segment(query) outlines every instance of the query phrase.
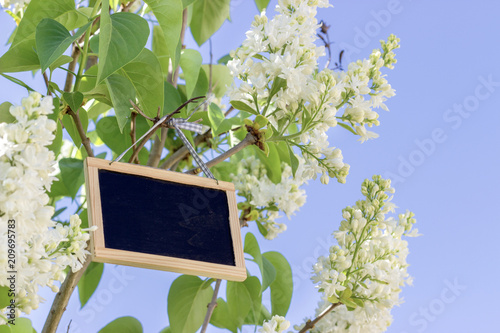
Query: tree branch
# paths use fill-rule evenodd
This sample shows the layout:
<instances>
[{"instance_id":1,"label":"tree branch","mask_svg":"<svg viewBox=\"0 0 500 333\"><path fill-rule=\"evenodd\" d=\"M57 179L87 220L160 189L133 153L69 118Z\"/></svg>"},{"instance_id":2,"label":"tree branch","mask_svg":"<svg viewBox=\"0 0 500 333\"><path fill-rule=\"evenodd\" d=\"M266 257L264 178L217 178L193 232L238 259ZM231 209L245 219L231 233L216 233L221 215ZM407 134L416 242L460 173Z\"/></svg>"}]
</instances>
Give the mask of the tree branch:
<instances>
[{"instance_id":1,"label":"tree branch","mask_svg":"<svg viewBox=\"0 0 500 333\"><path fill-rule=\"evenodd\" d=\"M325 316L335 308L343 303L334 303L336 304L332 304L327 308L319 315L313 320L308 320L305 325L299 332L300 333L304 333L313 328L314 328L315 324L318 322Z\"/></svg>"},{"instance_id":2,"label":"tree branch","mask_svg":"<svg viewBox=\"0 0 500 333\"><path fill-rule=\"evenodd\" d=\"M64 312L71 296L80 279L84 273L91 261L89 255L82 268L78 271L74 273L71 271L69 272L61 286L60 291L57 293L48 316L45 323L41 333L55 333Z\"/></svg>"},{"instance_id":3,"label":"tree branch","mask_svg":"<svg viewBox=\"0 0 500 333\"><path fill-rule=\"evenodd\" d=\"M246 137L239 143L235 146L224 153L209 161L206 164L209 168L223 161L233 155L237 153L246 147L256 143L257 139L249 132ZM198 167L185 172L188 174L199 174L202 170Z\"/></svg>"},{"instance_id":4,"label":"tree branch","mask_svg":"<svg viewBox=\"0 0 500 333\"><path fill-rule=\"evenodd\" d=\"M137 113L133 112L131 114L131 133L130 131L131 141L132 145L134 145L136 141L136 121ZM139 162L137 158L132 162L139 164ZM134 146L133 151L137 150L136 149Z\"/></svg>"},{"instance_id":5,"label":"tree branch","mask_svg":"<svg viewBox=\"0 0 500 333\"><path fill-rule=\"evenodd\" d=\"M69 114L73 119L77 128L80 137L82 141L82 143L85 148L87 153L89 157L94 157L94 155L90 144L90 140L86 135L79 117L75 112L68 107L67 114Z\"/></svg>"},{"instance_id":6,"label":"tree branch","mask_svg":"<svg viewBox=\"0 0 500 333\"><path fill-rule=\"evenodd\" d=\"M205 333L207 329L209 322L214 310L217 305L217 297L218 293L221 283L221 279L217 279L212 298L211 302L209 303L207 307L208 307L206 315L200 333Z\"/></svg>"},{"instance_id":7,"label":"tree branch","mask_svg":"<svg viewBox=\"0 0 500 333\"><path fill-rule=\"evenodd\" d=\"M69 63L68 68L68 72L67 72L65 84L64 89L65 92L70 92L72 87L73 79L73 75L78 59L80 52L79 48L75 45L73 45L73 49L71 57L74 59Z\"/></svg>"}]
</instances>

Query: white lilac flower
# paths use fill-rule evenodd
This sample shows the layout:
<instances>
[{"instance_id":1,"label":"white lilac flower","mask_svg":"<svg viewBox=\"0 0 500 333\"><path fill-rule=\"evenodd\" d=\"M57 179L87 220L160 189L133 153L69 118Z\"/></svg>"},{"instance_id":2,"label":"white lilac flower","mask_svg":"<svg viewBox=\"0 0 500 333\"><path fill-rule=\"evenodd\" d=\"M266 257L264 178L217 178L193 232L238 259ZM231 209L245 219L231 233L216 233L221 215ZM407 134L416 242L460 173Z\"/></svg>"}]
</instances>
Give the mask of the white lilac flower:
<instances>
[{"instance_id":1,"label":"white lilac flower","mask_svg":"<svg viewBox=\"0 0 500 333\"><path fill-rule=\"evenodd\" d=\"M375 175L372 180L365 180L362 185L362 194L367 198L356 202L355 206L345 208L339 230L333 233L338 245L332 246L327 257L321 256L313 267L314 273L312 279L322 294L323 301L317 311L319 313L333 303L342 303L320 322L313 332L382 332L393 322L390 313L392 307L401 303L399 295L403 286L413 282L407 271L408 242L402 238L419 236L417 229L412 229L415 221L411 212L400 214L397 219L386 214L394 212L395 205L390 202L394 189L390 187L390 181Z\"/></svg>"},{"instance_id":2,"label":"white lilac flower","mask_svg":"<svg viewBox=\"0 0 500 333\"><path fill-rule=\"evenodd\" d=\"M395 62L393 50L399 47L397 38L391 34L387 42L382 42L382 50L374 50L368 59L351 63L346 72L335 72L327 68L319 71L318 58L324 54L324 46L316 46L318 23L315 17L318 7L329 7L328 0L317 1L279 0L276 9L277 14L270 20L264 11L256 16L242 46L231 53L232 59L228 64L230 71L237 79L228 90L230 100L245 103L267 118L278 134L290 144L299 148L307 172L301 175L306 177L303 181L314 179L320 174L322 183L327 184L331 177L344 184L350 166L342 161L342 154L339 148L330 147L327 132L329 128L337 126L339 123L361 137L361 142L378 137L376 133L366 130L366 126L379 126L378 113L372 109L377 108L387 109L384 103L388 98L394 95L394 91L380 71L383 66L391 68ZM293 124L293 133L288 129Z\"/></svg>"},{"instance_id":3,"label":"white lilac flower","mask_svg":"<svg viewBox=\"0 0 500 333\"><path fill-rule=\"evenodd\" d=\"M0 0L0 6L13 11L14 13L18 13L19 11L25 7L25 5L29 4L31 0Z\"/></svg>"},{"instance_id":4,"label":"white lilac flower","mask_svg":"<svg viewBox=\"0 0 500 333\"><path fill-rule=\"evenodd\" d=\"M239 195L246 199L245 203L240 204L240 208L244 212L242 218L248 221L255 220L267 230L266 239L273 239L280 233L286 231L286 225L283 223L278 223L274 221L280 217L279 212L280 210L289 218L301 207L305 204L306 198L304 190L299 188L303 183L299 181L300 177L293 177L291 167L283 162L282 167L282 177L279 183L275 184L268 178L266 169L262 162L253 156L251 156L239 162L237 173L232 175L232 178Z\"/></svg>"},{"instance_id":5,"label":"white lilac flower","mask_svg":"<svg viewBox=\"0 0 500 333\"><path fill-rule=\"evenodd\" d=\"M81 267L88 253L85 249L89 235L79 228L81 221L77 215L71 216L69 225L64 225L51 220L55 208L48 205L49 198L46 192L50 190L56 165L54 153L47 148L52 142L56 123L47 117L53 111L52 97L43 98L37 93L32 93L18 106L12 106L9 111L16 120L12 123L0 123L0 285L4 285L7 280L8 236L8 220L15 220L16 250L15 270L17 271L16 284L18 291L15 298L17 310L27 313L37 308L41 299L37 294L39 287L49 286L55 293L58 289L54 282L64 280L64 271L69 265L74 272Z\"/></svg>"},{"instance_id":6,"label":"white lilac flower","mask_svg":"<svg viewBox=\"0 0 500 333\"><path fill-rule=\"evenodd\" d=\"M285 318L281 316L275 315L270 320L263 323L263 327L259 329L259 333L282 333L287 329L289 328L290 324L290 322L285 319Z\"/></svg>"}]
</instances>

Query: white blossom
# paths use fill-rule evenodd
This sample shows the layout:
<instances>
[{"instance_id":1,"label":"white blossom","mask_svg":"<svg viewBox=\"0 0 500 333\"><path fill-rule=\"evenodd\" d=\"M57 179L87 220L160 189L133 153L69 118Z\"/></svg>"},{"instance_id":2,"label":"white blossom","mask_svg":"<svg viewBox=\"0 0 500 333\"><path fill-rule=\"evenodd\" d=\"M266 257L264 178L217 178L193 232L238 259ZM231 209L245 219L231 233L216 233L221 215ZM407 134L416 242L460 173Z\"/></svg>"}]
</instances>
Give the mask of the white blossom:
<instances>
[{"instance_id":1,"label":"white blossom","mask_svg":"<svg viewBox=\"0 0 500 333\"><path fill-rule=\"evenodd\" d=\"M392 307L401 303L399 295L403 286L413 282L407 271L408 242L402 236L411 237L418 236L418 230L412 228L415 221L411 212L400 214L397 219L385 215L394 211L394 205L390 203L394 189L390 187L390 181L374 175L373 180L364 180L362 187L362 193L367 199L358 201L355 206L345 208L339 230L333 233L338 245L332 246L327 257L321 256L313 267L314 274L312 279L322 294L323 301L317 311L318 314L332 303L342 303L320 322L313 332L384 332L392 321L390 311Z\"/></svg>"},{"instance_id":2,"label":"white blossom","mask_svg":"<svg viewBox=\"0 0 500 333\"><path fill-rule=\"evenodd\" d=\"M285 319L285 318L281 316L275 315L270 320L263 323L263 327L259 329L259 332L264 333L282 333L287 329L289 328L290 324L290 322Z\"/></svg>"},{"instance_id":3,"label":"white blossom","mask_svg":"<svg viewBox=\"0 0 500 333\"><path fill-rule=\"evenodd\" d=\"M9 111L16 120L12 123L0 123L0 234L0 286L7 282L8 270L17 270L16 285L17 290L15 298L17 309L28 314L32 309L36 309L41 299L37 294L39 287L49 286L55 293L59 288L53 283L64 280L64 271L68 265L75 271L81 268L87 254L86 244L90 236L80 228L81 221L77 215L71 216L68 226L50 220L55 210L49 203L49 198L46 192L50 190L56 165L54 153L47 148L54 138L55 122L46 116L53 111L52 97L43 98L37 93L32 93L18 106L12 106ZM8 269L8 220L14 221L16 241L16 258L14 269Z\"/></svg>"},{"instance_id":4,"label":"white blossom","mask_svg":"<svg viewBox=\"0 0 500 333\"><path fill-rule=\"evenodd\" d=\"M29 4L31 0L0 0L0 6L13 11L15 13L17 13L25 7L25 5Z\"/></svg>"}]
</instances>

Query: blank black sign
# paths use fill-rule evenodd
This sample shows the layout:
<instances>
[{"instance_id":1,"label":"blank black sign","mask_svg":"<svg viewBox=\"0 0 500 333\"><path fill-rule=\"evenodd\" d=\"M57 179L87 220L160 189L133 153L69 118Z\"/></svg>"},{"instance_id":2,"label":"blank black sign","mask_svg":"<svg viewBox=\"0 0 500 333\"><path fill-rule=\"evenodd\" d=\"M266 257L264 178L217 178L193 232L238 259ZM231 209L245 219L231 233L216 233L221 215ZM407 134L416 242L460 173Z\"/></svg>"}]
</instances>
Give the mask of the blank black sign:
<instances>
[{"instance_id":1,"label":"blank black sign","mask_svg":"<svg viewBox=\"0 0 500 333\"><path fill-rule=\"evenodd\" d=\"M98 173L101 199L105 247L114 249L181 258L235 266L234 250L230 231L229 214L227 195L224 191L182 184L139 176L114 172L100 169Z\"/></svg>"}]
</instances>

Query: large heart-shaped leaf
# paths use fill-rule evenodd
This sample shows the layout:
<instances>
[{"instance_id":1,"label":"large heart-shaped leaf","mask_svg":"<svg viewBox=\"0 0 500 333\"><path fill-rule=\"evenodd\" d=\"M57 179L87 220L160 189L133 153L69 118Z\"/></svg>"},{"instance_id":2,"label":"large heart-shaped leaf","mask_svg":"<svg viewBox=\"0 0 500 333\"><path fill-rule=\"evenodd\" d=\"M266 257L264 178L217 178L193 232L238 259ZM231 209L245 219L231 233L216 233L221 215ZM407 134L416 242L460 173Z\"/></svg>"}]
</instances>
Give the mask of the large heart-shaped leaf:
<instances>
[{"instance_id":1,"label":"large heart-shaped leaf","mask_svg":"<svg viewBox=\"0 0 500 333\"><path fill-rule=\"evenodd\" d=\"M125 125L130 117L131 113L130 108L132 107L130 101L130 100L135 101L135 90L134 86L129 79L123 76L117 74L113 74L105 80L108 88L115 112L119 127L120 131L122 132Z\"/></svg>"},{"instance_id":2,"label":"large heart-shaped leaf","mask_svg":"<svg viewBox=\"0 0 500 333\"><path fill-rule=\"evenodd\" d=\"M43 72L65 52L71 44L81 36L89 26L91 22L88 23L80 29L72 36L64 26L58 22L50 18L46 18L39 23L36 29L35 37L38 57L40 61L41 70Z\"/></svg>"},{"instance_id":3,"label":"large heart-shaped leaf","mask_svg":"<svg viewBox=\"0 0 500 333\"><path fill-rule=\"evenodd\" d=\"M71 158L64 158L59 161L59 168L60 166L62 180L71 197L74 199L79 189L84 183L84 178L83 161L79 159Z\"/></svg>"},{"instance_id":4,"label":"large heart-shaped leaf","mask_svg":"<svg viewBox=\"0 0 500 333\"><path fill-rule=\"evenodd\" d=\"M143 50L149 35L149 26L146 20L138 15L132 13L122 12L116 13L110 16L106 9L106 1L103 1L103 8L101 16L101 24L99 38L99 57L97 81L99 83L110 75L136 58Z\"/></svg>"},{"instance_id":5,"label":"large heart-shaped leaf","mask_svg":"<svg viewBox=\"0 0 500 333\"><path fill-rule=\"evenodd\" d=\"M56 19L66 13L75 9L75 4L74 0L53 0L49 1L45 0L31 0L17 29L11 46L13 47L29 39L34 39L36 28L41 21L45 18L49 18Z\"/></svg>"},{"instance_id":6,"label":"large heart-shaped leaf","mask_svg":"<svg viewBox=\"0 0 500 333\"><path fill-rule=\"evenodd\" d=\"M12 46L0 59L0 73L13 72L29 71L38 69L40 66L38 56L35 50L35 39L33 38L22 41L14 46Z\"/></svg>"},{"instance_id":7,"label":"large heart-shaped leaf","mask_svg":"<svg viewBox=\"0 0 500 333\"><path fill-rule=\"evenodd\" d=\"M131 62L124 66L121 72L131 83L134 87L142 109L148 116L153 118L157 115L158 107L162 112L164 101L164 82L160 64L153 52L148 49L143 49L143 51Z\"/></svg>"},{"instance_id":8,"label":"large heart-shaped leaf","mask_svg":"<svg viewBox=\"0 0 500 333\"><path fill-rule=\"evenodd\" d=\"M266 258L262 256L259 245L255 237L252 233L248 232L245 237L244 252L251 255L259 267L262 277L262 291L266 290L269 286L275 279L276 275L276 271L274 267Z\"/></svg>"},{"instance_id":9,"label":"large heart-shaped leaf","mask_svg":"<svg viewBox=\"0 0 500 333\"><path fill-rule=\"evenodd\" d=\"M263 254L264 257L272 263L278 273L275 279L270 285L271 295L272 315L286 316L290 305L293 291L293 284L292 271L290 265L284 256L278 252L271 251Z\"/></svg>"},{"instance_id":10,"label":"large heart-shaped leaf","mask_svg":"<svg viewBox=\"0 0 500 333\"><path fill-rule=\"evenodd\" d=\"M193 5L193 12L190 26L193 37L199 46L203 44L217 31L229 16L230 0L197 0Z\"/></svg>"},{"instance_id":11,"label":"large heart-shaped leaf","mask_svg":"<svg viewBox=\"0 0 500 333\"><path fill-rule=\"evenodd\" d=\"M192 49L187 49L182 51L181 55L180 64L186 84L186 89L187 99L191 98L197 83L199 75L202 62L202 58L201 54L197 51Z\"/></svg>"},{"instance_id":12,"label":"large heart-shaped leaf","mask_svg":"<svg viewBox=\"0 0 500 333\"><path fill-rule=\"evenodd\" d=\"M173 64L176 65L177 58L176 51L177 46L179 43L181 30L182 26L183 6L182 0L145 0L144 2L151 8L163 32L163 36L166 42L165 46L167 49Z\"/></svg>"},{"instance_id":13,"label":"large heart-shaped leaf","mask_svg":"<svg viewBox=\"0 0 500 333\"><path fill-rule=\"evenodd\" d=\"M174 333L189 333L196 332L202 324L205 316L207 306L211 299L213 292L211 285L205 283L198 277L194 276L182 275L173 282L170 288L168 296L168 314L171 332Z\"/></svg>"}]
</instances>

